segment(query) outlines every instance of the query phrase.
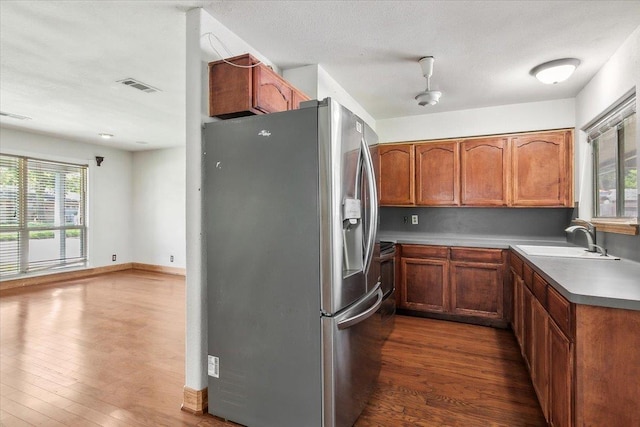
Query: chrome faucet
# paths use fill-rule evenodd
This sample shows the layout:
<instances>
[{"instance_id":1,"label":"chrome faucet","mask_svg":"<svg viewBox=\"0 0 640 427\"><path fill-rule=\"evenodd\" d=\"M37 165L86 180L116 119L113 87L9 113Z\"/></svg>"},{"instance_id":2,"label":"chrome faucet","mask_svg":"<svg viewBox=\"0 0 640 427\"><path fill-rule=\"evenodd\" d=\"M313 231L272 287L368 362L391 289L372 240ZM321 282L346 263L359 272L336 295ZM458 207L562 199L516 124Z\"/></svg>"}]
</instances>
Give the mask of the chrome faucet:
<instances>
[{"instance_id":1,"label":"chrome faucet","mask_svg":"<svg viewBox=\"0 0 640 427\"><path fill-rule=\"evenodd\" d=\"M587 238L588 252L598 252L603 256L607 256L607 250L596 244L596 239L595 226L588 222L586 222L587 226L579 225L570 226L565 229L565 232L573 233L576 231L580 231L584 232Z\"/></svg>"}]
</instances>

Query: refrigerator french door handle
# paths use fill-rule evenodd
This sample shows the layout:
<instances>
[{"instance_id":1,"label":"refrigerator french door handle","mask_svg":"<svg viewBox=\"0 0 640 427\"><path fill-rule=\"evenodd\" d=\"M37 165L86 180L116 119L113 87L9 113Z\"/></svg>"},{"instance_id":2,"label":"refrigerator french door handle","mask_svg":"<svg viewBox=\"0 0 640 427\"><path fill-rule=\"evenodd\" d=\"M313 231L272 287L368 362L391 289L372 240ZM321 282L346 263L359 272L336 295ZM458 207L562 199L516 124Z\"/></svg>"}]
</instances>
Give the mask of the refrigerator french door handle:
<instances>
[{"instance_id":1,"label":"refrigerator french door handle","mask_svg":"<svg viewBox=\"0 0 640 427\"><path fill-rule=\"evenodd\" d=\"M369 195L369 211L371 214L367 236L367 241L363 263L363 269L366 274L369 269L372 260L375 242L378 217L378 201L375 179L374 168L373 163L367 142L364 137L360 140L362 146L361 151L363 154L365 170L367 174L368 189Z\"/></svg>"},{"instance_id":2,"label":"refrigerator french door handle","mask_svg":"<svg viewBox=\"0 0 640 427\"><path fill-rule=\"evenodd\" d=\"M364 321L374 314L380 307L382 305L384 294L380 286L378 282L376 294L377 298L376 302L369 308L363 312L356 315L340 321L336 324L339 330L344 330Z\"/></svg>"},{"instance_id":3,"label":"refrigerator french door handle","mask_svg":"<svg viewBox=\"0 0 640 427\"><path fill-rule=\"evenodd\" d=\"M361 188L360 190L360 185L362 180L363 166L363 156L364 155L360 154L359 159L357 163L356 175L354 193L354 197L357 198L361 198L360 194Z\"/></svg>"}]
</instances>

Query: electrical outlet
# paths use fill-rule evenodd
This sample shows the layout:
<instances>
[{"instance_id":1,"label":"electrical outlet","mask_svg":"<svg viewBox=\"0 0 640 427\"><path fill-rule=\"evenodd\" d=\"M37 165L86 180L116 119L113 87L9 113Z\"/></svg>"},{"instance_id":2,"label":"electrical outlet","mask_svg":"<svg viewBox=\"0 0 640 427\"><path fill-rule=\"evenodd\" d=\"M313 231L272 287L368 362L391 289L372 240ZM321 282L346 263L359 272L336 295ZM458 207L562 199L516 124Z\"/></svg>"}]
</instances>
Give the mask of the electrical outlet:
<instances>
[{"instance_id":1,"label":"electrical outlet","mask_svg":"<svg viewBox=\"0 0 640 427\"><path fill-rule=\"evenodd\" d=\"M405 216L403 218L403 223L406 224L408 223L408 218L409 217Z\"/></svg>"},{"instance_id":2,"label":"electrical outlet","mask_svg":"<svg viewBox=\"0 0 640 427\"><path fill-rule=\"evenodd\" d=\"M117 257L116 254L113 254L112 257L112 261L115 262Z\"/></svg>"},{"instance_id":3,"label":"electrical outlet","mask_svg":"<svg viewBox=\"0 0 640 427\"><path fill-rule=\"evenodd\" d=\"M174 262L174 256L172 255L170 255L170 262Z\"/></svg>"},{"instance_id":4,"label":"electrical outlet","mask_svg":"<svg viewBox=\"0 0 640 427\"><path fill-rule=\"evenodd\" d=\"M417 225L418 223L418 215L412 215L411 218L411 222L413 225Z\"/></svg>"}]
</instances>

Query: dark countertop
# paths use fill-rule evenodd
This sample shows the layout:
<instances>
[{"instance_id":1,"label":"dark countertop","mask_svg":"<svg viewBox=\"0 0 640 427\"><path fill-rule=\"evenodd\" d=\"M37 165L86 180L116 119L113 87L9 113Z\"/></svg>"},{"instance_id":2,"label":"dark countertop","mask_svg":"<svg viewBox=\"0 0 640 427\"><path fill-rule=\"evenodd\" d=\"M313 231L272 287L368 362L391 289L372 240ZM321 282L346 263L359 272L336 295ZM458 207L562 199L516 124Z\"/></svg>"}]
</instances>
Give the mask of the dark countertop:
<instances>
[{"instance_id":1,"label":"dark countertop","mask_svg":"<svg viewBox=\"0 0 640 427\"><path fill-rule=\"evenodd\" d=\"M567 299L573 303L634 310L640 310L640 263L624 259L614 260L582 259L527 255L515 245L514 250L533 267L535 271L539 274Z\"/></svg>"},{"instance_id":2,"label":"dark countertop","mask_svg":"<svg viewBox=\"0 0 640 427\"><path fill-rule=\"evenodd\" d=\"M516 245L539 245L570 246L564 238L520 236L494 236L443 234L433 233L425 234L406 232L392 232L384 231L379 233L380 240L404 244L412 244L513 249L524 259L529 262L536 272L568 300L573 303L634 310L640 310L640 263L624 259L616 260L579 259L573 258L538 256L531 256L518 249Z\"/></svg>"}]
</instances>

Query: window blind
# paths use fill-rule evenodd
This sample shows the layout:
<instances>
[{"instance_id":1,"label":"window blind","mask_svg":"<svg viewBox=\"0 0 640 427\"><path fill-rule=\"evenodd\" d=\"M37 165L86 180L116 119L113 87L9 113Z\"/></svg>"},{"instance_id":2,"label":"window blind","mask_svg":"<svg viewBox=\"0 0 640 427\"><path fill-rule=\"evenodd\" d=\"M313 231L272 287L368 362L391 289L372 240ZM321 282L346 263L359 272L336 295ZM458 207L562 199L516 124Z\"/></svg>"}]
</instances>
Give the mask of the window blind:
<instances>
[{"instance_id":1,"label":"window blind","mask_svg":"<svg viewBox=\"0 0 640 427\"><path fill-rule=\"evenodd\" d=\"M86 216L86 184L87 166L53 162L35 159L2 155L0 161L3 175L2 180L2 205L0 223L2 227L2 240L0 244L0 252L2 256L0 274L4 276L30 273L35 271L74 265L82 265L86 263L86 250L87 232L85 220Z\"/></svg>"},{"instance_id":2,"label":"window blind","mask_svg":"<svg viewBox=\"0 0 640 427\"><path fill-rule=\"evenodd\" d=\"M636 112L636 98L635 93L624 100L613 109L603 114L591 124L590 124L584 129L588 136L588 142L592 142L611 129L615 129L622 125L624 120L632 115Z\"/></svg>"},{"instance_id":3,"label":"window blind","mask_svg":"<svg viewBox=\"0 0 640 427\"><path fill-rule=\"evenodd\" d=\"M24 225L24 221L23 210L20 201L21 196L23 192L19 158L14 157L0 156L0 274L1 276L18 274L20 266L20 230Z\"/></svg>"}]
</instances>

